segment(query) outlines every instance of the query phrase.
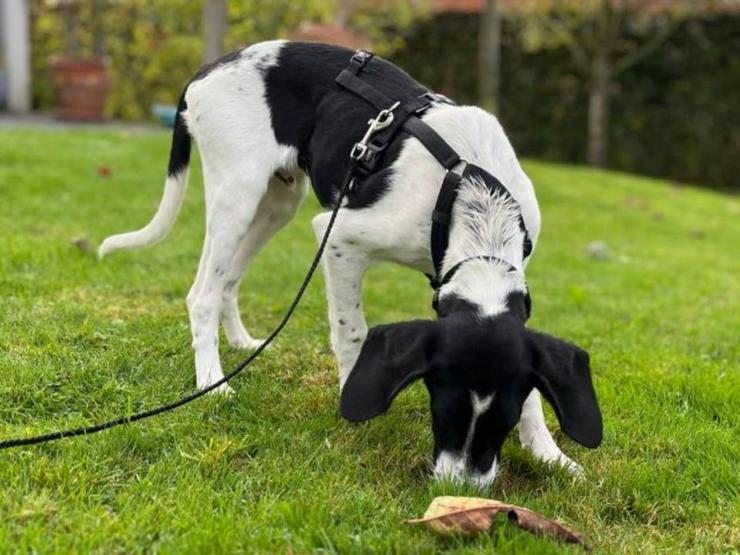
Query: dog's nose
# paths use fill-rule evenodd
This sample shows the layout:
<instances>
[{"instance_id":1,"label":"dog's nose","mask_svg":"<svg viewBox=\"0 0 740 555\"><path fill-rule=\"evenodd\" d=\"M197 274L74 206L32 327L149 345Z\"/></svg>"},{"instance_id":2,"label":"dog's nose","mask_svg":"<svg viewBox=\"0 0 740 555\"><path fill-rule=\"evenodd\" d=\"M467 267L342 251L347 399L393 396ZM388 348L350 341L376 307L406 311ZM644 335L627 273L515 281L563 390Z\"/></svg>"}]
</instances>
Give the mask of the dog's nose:
<instances>
[{"instance_id":1,"label":"dog's nose","mask_svg":"<svg viewBox=\"0 0 740 555\"><path fill-rule=\"evenodd\" d=\"M451 480L457 482L465 482L473 484L482 489L488 486L494 481L497 471L497 458L494 458L490 467L486 472L482 473L477 470L469 468L466 457L445 451L442 451L438 456L435 462L434 473L435 478L439 480Z\"/></svg>"}]
</instances>

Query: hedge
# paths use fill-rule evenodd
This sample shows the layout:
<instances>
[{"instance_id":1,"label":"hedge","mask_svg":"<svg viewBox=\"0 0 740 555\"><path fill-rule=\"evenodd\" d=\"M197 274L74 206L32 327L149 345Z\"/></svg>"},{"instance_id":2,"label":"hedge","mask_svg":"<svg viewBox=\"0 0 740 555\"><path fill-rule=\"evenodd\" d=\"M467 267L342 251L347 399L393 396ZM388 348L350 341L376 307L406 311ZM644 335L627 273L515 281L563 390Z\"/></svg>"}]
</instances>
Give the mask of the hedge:
<instances>
[{"instance_id":1,"label":"hedge","mask_svg":"<svg viewBox=\"0 0 740 555\"><path fill-rule=\"evenodd\" d=\"M662 48L619 78L612 102L609 166L616 169L725 188L740 189L740 43L740 16L715 15L684 22ZM585 161L587 101L585 84L576 71L568 51L557 49L528 53L521 50L516 26L504 20L502 36L502 68L499 116L519 155L580 164ZM476 83L477 18L473 15L446 14L418 23L407 37L405 47L393 56L393 60L427 85L464 103L475 103Z\"/></svg>"}]
</instances>

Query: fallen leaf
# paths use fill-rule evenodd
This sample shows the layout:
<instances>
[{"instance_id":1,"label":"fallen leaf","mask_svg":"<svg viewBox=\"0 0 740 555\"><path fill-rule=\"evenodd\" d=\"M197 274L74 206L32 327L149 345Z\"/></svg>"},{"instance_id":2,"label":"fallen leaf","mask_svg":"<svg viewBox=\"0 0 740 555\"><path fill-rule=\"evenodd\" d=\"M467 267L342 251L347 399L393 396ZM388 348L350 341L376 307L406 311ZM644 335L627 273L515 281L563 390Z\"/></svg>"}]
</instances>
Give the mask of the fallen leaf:
<instances>
[{"instance_id":1,"label":"fallen leaf","mask_svg":"<svg viewBox=\"0 0 740 555\"><path fill-rule=\"evenodd\" d=\"M521 528L535 534L549 537L570 543L579 543L585 550L590 550L582 535L555 521L528 509L494 500L480 498L441 496L434 499L422 518L406 520L405 524L418 524L425 525L434 532L445 535L453 535L457 534L472 535L490 530L496 515L501 512L506 513L509 519Z\"/></svg>"}]
</instances>

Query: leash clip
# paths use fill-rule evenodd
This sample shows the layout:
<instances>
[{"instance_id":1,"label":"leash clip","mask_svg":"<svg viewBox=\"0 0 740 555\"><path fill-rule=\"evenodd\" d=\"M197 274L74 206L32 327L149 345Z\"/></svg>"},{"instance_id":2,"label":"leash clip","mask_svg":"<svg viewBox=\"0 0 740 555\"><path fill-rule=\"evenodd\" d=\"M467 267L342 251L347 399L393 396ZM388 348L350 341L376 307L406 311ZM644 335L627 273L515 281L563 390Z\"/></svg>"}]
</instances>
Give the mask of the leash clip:
<instances>
[{"instance_id":1,"label":"leash clip","mask_svg":"<svg viewBox=\"0 0 740 555\"><path fill-rule=\"evenodd\" d=\"M368 151L368 142L373 135L391 125L394 119L393 111L401 104L397 101L389 108L381 110L376 117L368 121L368 127L362 139L353 146L350 157L353 161L358 162L362 160Z\"/></svg>"}]
</instances>

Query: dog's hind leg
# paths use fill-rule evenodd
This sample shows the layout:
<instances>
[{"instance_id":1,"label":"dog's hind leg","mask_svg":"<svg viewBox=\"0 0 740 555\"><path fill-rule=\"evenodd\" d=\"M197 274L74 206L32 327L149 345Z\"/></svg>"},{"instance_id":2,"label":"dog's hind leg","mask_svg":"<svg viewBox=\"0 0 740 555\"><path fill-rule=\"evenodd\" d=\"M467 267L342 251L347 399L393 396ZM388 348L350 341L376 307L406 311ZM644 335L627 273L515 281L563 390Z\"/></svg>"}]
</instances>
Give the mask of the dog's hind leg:
<instances>
[{"instance_id":1,"label":"dog's hind leg","mask_svg":"<svg viewBox=\"0 0 740 555\"><path fill-rule=\"evenodd\" d=\"M267 192L260 203L255 216L231 263L224 289L221 311L221 320L229 345L238 348L256 348L263 341L252 338L242 322L238 306L238 289L243 276L251 260L264 246L274 234L291 220L306 194L306 181L304 177L284 170L279 176L270 179Z\"/></svg>"},{"instance_id":2,"label":"dog's hind leg","mask_svg":"<svg viewBox=\"0 0 740 555\"><path fill-rule=\"evenodd\" d=\"M273 173L280 168L296 167L297 152L294 148L279 144L274 135L264 82L264 64L274 62L280 44L272 43L258 47L263 51L262 66L257 67L252 56L241 55L213 67L189 83L185 96L188 108L185 117L189 131L201 153L205 189L207 224L206 242L197 277L188 297L188 304L195 355L196 381L199 388L206 387L223 378L218 349L219 319L228 282L233 281L234 291L238 282L236 268L244 267L254 246L265 241L247 238ZM231 332L236 332L233 315L236 311L235 306L227 311L226 319ZM230 292L225 296L229 299L235 294Z\"/></svg>"},{"instance_id":3,"label":"dog's hind leg","mask_svg":"<svg viewBox=\"0 0 740 555\"><path fill-rule=\"evenodd\" d=\"M266 191L270 175L266 168L255 165L248 167L235 160L229 164L220 164L215 167L203 156L206 202L207 225L206 242L197 277L188 299L188 304L195 355L196 377L197 387L202 389L223 378L218 349L218 320L228 273L237 252L254 218L260 202ZM225 384L219 391L227 392L230 388Z\"/></svg>"},{"instance_id":4,"label":"dog's hind leg","mask_svg":"<svg viewBox=\"0 0 740 555\"><path fill-rule=\"evenodd\" d=\"M546 425L542 407L540 394L537 390L533 390L526 399L523 406L519 424L519 434L521 445L530 450L536 459L546 463L560 465L573 474L579 476L583 474L582 468L562 452L555 442Z\"/></svg>"}]
</instances>

